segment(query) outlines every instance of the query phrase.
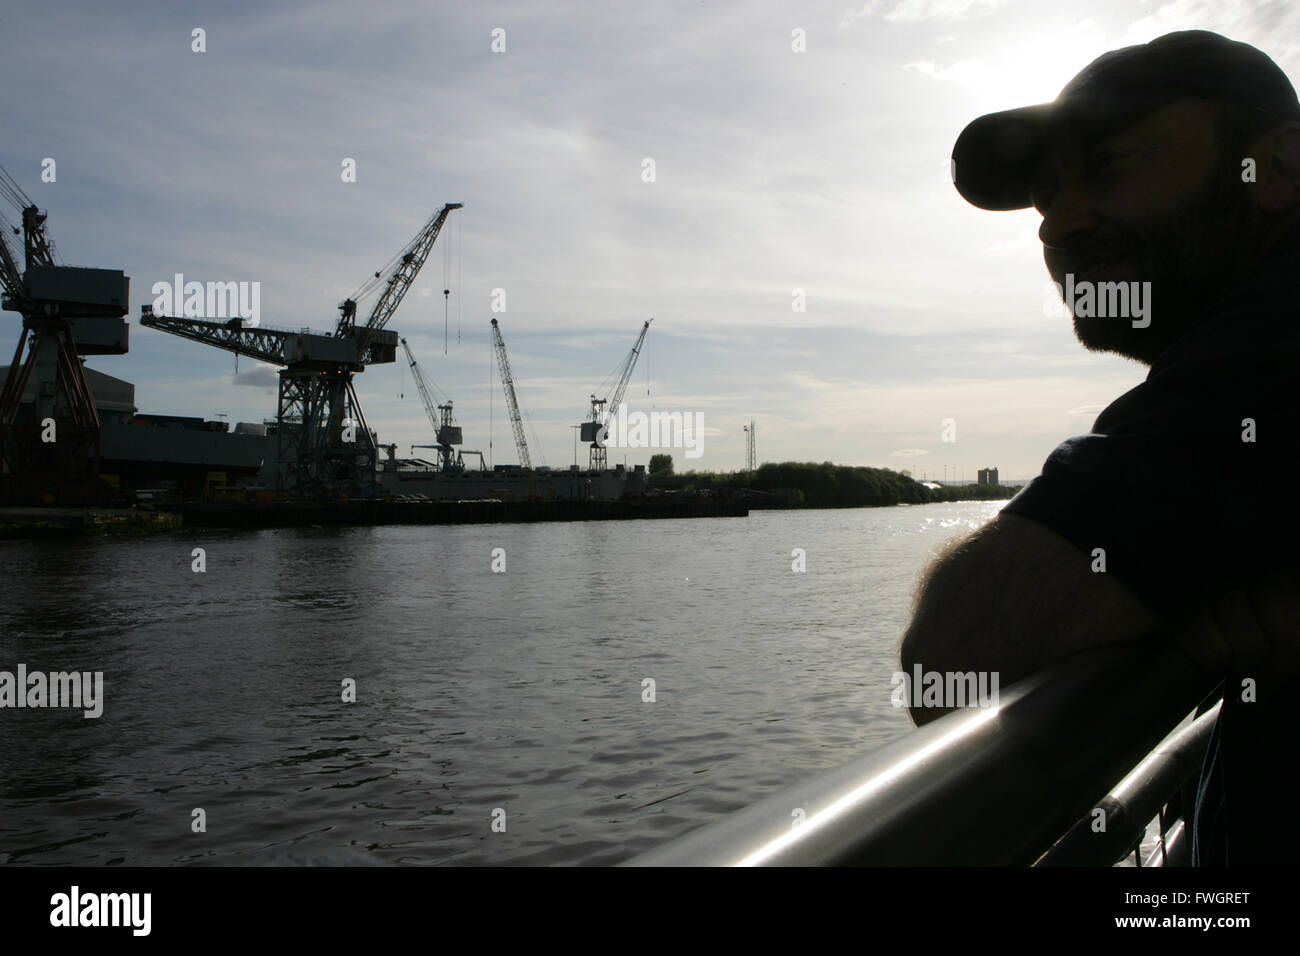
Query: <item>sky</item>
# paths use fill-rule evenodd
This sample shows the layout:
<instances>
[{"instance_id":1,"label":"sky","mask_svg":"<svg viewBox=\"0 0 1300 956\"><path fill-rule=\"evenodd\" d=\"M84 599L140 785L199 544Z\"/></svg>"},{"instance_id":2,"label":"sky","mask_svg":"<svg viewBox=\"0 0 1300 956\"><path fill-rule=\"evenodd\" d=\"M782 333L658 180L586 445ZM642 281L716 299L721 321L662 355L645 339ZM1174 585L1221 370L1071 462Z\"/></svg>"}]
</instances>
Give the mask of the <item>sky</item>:
<instances>
[{"instance_id":1,"label":"sky","mask_svg":"<svg viewBox=\"0 0 1300 956\"><path fill-rule=\"evenodd\" d=\"M681 412L703 422L701 456L687 460L683 448L610 450L610 463L672 453L676 469L737 470L745 465L745 424L755 422L758 461L827 461L973 479L977 468L998 467L1003 480L1032 478L1058 442L1088 431L1101 408L1145 377L1145 365L1084 351L1058 309L1049 310L1036 211L989 213L966 204L952 186L948 162L956 135L979 114L1052 100L1071 77L1100 53L1183 28L1211 29L1258 46L1300 78L1300 8L1283 2L946 0L608 3L131 3L86 3L9 2L0 17L0 78L7 92L0 162L48 216L47 228L66 264L121 269L131 277L131 353L87 359L90 367L134 383L139 411L256 422L275 417L276 369L135 324L160 280L259 282L262 325L332 331L340 301L391 260L445 202L460 202L389 327L405 336L427 379L453 401L466 443L499 464L518 461L492 359L489 319L499 318L526 418L532 461L560 468L574 462L574 425L630 350L645 319L654 319L625 398L631 411ZM402 363L369 367L355 382L369 425L403 454L433 436L410 373ZM1 314L0 346L8 363L21 320Z\"/></svg>"}]
</instances>

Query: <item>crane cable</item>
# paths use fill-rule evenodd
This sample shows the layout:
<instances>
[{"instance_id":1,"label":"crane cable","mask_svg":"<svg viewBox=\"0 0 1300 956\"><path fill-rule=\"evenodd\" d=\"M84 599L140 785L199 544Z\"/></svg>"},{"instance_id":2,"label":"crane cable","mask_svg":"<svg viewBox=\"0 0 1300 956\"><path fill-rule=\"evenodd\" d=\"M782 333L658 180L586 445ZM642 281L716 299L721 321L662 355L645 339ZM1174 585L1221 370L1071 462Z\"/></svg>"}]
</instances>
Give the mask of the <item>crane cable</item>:
<instances>
[{"instance_id":1,"label":"crane cable","mask_svg":"<svg viewBox=\"0 0 1300 956\"><path fill-rule=\"evenodd\" d=\"M30 199L4 167L0 165L0 193L20 210L24 210L34 205Z\"/></svg>"},{"instance_id":2,"label":"crane cable","mask_svg":"<svg viewBox=\"0 0 1300 956\"><path fill-rule=\"evenodd\" d=\"M399 260L414 246L425 231L426 226L417 231L410 241L402 247L400 251L393 255L388 261L349 296L351 300L359 304L375 290L385 276L393 272Z\"/></svg>"},{"instance_id":3,"label":"crane cable","mask_svg":"<svg viewBox=\"0 0 1300 956\"><path fill-rule=\"evenodd\" d=\"M449 306L451 263L452 255L451 242L443 244L443 275L444 313L444 355L448 354L449 334Z\"/></svg>"},{"instance_id":4,"label":"crane cable","mask_svg":"<svg viewBox=\"0 0 1300 956\"><path fill-rule=\"evenodd\" d=\"M458 309L458 346L461 342L462 311L463 299L461 282L463 274L463 234L462 217L457 217L456 224L456 234L457 242L456 257L457 279Z\"/></svg>"}]
</instances>

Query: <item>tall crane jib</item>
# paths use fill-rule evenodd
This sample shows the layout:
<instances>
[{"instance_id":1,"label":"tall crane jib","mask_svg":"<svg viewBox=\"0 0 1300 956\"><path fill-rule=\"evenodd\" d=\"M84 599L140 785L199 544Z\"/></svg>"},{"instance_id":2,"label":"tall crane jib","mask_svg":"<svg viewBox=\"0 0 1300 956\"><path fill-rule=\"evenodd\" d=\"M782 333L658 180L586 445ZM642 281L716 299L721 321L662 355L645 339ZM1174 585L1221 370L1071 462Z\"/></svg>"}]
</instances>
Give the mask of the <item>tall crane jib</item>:
<instances>
[{"instance_id":1,"label":"tall crane jib","mask_svg":"<svg viewBox=\"0 0 1300 956\"><path fill-rule=\"evenodd\" d=\"M451 211L463 208L463 203L447 203L437 211L385 270L379 270L339 306L340 315L332 333L303 332L184 318L155 316L146 305L140 324L281 366L276 421L277 482L280 489L319 497L345 493L368 494L376 489L377 441L366 423L352 378L370 365L395 362L399 335L385 328L420 271ZM357 325L358 305L378 290L378 297L364 325Z\"/></svg>"},{"instance_id":2,"label":"tall crane jib","mask_svg":"<svg viewBox=\"0 0 1300 956\"><path fill-rule=\"evenodd\" d=\"M0 472L3 476L4 498L23 502L39 490L40 500L69 504L107 494L108 487L97 480L100 422L81 356L120 354L128 352L128 325L123 319L129 304L129 278L118 270L70 267L60 263L46 231L47 214L37 207L7 172L0 167L0 195L21 212L21 229L0 216L0 305L23 316L22 330L0 394ZM9 242L9 235L23 235L23 272Z\"/></svg>"},{"instance_id":3,"label":"tall crane jib","mask_svg":"<svg viewBox=\"0 0 1300 956\"><path fill-rule=\"evenodd\" d=\"M491 318L491 325L498 368L501 376L506 397L509 417L511 422L521 467L527 470L532 468L528 450L520 411L505 345L501 335L497 318Z\"/></svg>"},{"instance_id":4,"label":"tall crane jib","mask_svg":"<svg viewBox=\"0 0 1300 956\"><path fill-rule=\"evenodd\" d=\"M615 414L622 401L631 378L642 346L653 318L644 323L632 348L612 377L616 382L610 398L601 398L594 394L590 398L591 407L589 419L581 424L580 437L582 441L590 443L589 458L589 469L596 472L604 471L607 466L607 449L600 432L608 423L610 416Z\"/></svg>"}]
</instances>

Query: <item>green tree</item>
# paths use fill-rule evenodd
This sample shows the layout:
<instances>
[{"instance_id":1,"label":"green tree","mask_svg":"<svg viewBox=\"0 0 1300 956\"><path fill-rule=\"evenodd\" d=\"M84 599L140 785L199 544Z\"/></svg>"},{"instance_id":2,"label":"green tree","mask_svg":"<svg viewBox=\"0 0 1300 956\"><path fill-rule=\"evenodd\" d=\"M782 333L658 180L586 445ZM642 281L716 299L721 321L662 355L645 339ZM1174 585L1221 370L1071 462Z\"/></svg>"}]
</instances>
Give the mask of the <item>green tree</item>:
<instances>
[{"instance_id":1,"label":"green tree","mask_svg":"<svg viewBox=\"0 0 1300 956\"><path fill-rule=\"evenodd\" d=\"M672 456L668 454L653 454L650 459L648 469L650 475L670 477L674 474Z\"/></svg>"}]
</instances>

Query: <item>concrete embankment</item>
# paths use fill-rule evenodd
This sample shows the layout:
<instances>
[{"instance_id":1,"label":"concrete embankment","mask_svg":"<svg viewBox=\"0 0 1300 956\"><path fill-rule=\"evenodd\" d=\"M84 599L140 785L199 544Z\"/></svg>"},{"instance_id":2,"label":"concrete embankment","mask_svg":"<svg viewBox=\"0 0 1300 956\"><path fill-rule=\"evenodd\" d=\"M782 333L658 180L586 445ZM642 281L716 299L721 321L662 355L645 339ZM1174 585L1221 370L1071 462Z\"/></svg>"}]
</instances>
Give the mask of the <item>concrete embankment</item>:
<instances>
[{"instance_id":1,"label":"concrete embankment","mask_svg":"<svg viewBox=\"0 0 1300 956\"><path fill-rule=\"evenodd\" d=\"M713 497L666 500L589 501L573 500L530 501L422 501L362 500L321 503L298 502L253 504L191 504L171 506L183 516L185 527L281 527L325 525L443 524L687 518L702 517L746 517L749 509L743 504Z\"/></svg>"},{"instance_id":2,"label":"concrete embankment","mask_svg":"<svg viewBox=\"0 0 1300 956\"><path fill-rule=\"evenodd\" d=\"M103 533L138 533L180 529L182 519L178 513L127 509L34 507L0 507L0 538L16 538L53 537Z\"/></svg>"}]
</instances>

